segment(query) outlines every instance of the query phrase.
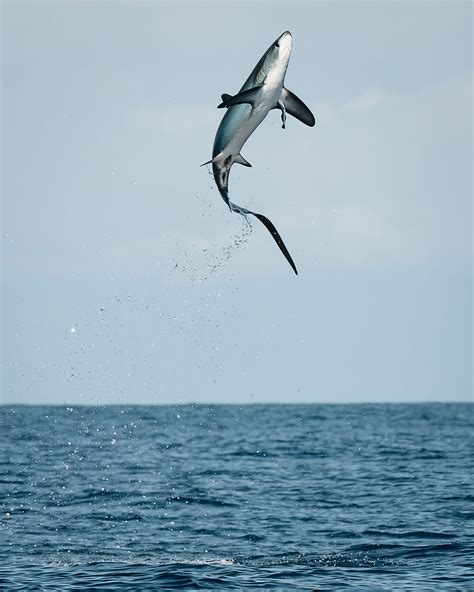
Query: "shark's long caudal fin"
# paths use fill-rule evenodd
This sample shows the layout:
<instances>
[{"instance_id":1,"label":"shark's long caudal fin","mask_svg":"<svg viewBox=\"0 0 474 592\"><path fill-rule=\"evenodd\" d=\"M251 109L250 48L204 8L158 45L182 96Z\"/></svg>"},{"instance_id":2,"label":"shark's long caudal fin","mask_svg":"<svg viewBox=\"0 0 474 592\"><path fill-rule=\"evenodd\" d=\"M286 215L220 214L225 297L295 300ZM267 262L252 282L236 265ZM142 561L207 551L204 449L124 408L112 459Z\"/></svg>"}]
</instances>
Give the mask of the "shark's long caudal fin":
<instances>
[{"instance_id":1,"label":"shark's long caudal fin","mask_svg":"<svg viewBox=\"0 0 474 592\"><path fill-rule=\"evenodd\" d=\"M276 228L273 224L268 218L261 214L254 212L230 202L229 203L231 210L243 214L250 214L254 216L265 226L272 236L283 254L292 268L296 275L298 275L298 272L293 260L284 242Z\"/></svg>"},{"instance_id":2,"label":"shark's long caudal fin","mask_svg":"<svg viewBox=\"0 0 474 592\"><path fill-rule=\"evenodd\" d=\"M264 215L253 212L249 212L259 219L262 223L268 230L272 236L290 265L294 271L297 276L298 274L297 269L290 254L279 233L276 228L270 220L266 217Z\"/></svg>"}]
</instances>

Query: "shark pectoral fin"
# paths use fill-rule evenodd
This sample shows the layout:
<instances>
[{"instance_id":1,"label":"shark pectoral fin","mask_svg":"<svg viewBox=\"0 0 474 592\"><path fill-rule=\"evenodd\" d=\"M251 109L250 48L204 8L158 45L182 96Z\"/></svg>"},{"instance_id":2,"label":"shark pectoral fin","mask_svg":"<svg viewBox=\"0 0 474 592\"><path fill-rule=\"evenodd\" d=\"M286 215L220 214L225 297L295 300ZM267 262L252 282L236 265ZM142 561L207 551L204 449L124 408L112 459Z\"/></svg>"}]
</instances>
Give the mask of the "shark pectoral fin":
<instances>
[{"instance_id":1,"label":"shark pectoral fin","mask_svg":"<svg viewBox=\"0 0 474 592\"><path fill-rule=\"evenodd\" d=\"M239 154L235 157L234 158L234 162L242 165L248 167L252 167L252 165L240 154Z\"/></svg>"},{"instance_id":2,"label":"shark pectoral fin","mask_svg":"<svg viewBox=\"0 0 474 592\"><path fill-rule=\"evenodd\" d=\"M311 127L315 125L315 119L312 113L306 105L297 96L287 89L283 87L281 100L285 107L287 112L303 123Z\"/></svg>"},{"instance_id":3,"label":"shark pectoral fin","mask_svg":"<svg viewBox=\"0 0 474 592\"><path fill-rule=\"evenodd\" d=\"M230 99L232 98L232 95L224 93L224 94L221 95L222 102L225 103Z\"/></svg>"},{"instance_id":4,"label":"shark pectoral fin","mask_svg":"<svg viewBox=\"0 0 474 592\"><path fill-rule=\"evenodd\" d=\"M278 246L292 268L296 275L298 275L297 269L289 252L276 228L273 224L268 218L261 214L246 210L246 212L251 214L258 218L271 234Z\"/></svg>"},{"instance_id":5,"label":"shark pectoral fin","mask_svg":"<svg viewBox=\"0 0 474 592\"><path fill-rule=\"evenodd\" d=\"M217 108L225 108L241 104L248 103L252 105L258 100L260 93L260 87L256 87L243 91L225 100L223 96L223 102Z\"/></svg>"}]
</instances>

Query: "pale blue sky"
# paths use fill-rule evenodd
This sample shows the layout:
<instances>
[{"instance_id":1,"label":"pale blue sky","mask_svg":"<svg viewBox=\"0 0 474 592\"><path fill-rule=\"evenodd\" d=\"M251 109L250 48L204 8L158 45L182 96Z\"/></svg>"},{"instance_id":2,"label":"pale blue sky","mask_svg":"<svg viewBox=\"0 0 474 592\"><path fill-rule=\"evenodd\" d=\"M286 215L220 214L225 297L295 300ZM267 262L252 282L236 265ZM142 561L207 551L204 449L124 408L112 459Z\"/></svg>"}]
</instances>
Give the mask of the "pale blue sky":
<instances>
[{"instance_id":1,"label":"pale blue sky","mask_svg":"<svg viewBox=\"0 0 474 592\"><path fill-rule=\"evenodd\" d=\"M168 2L2 2L3 328L3 402L45 403L311 402L467 400L472 396L472 174L472 4L468 2ZM223 112L216 109L222 92L236 93L269 44L287 28L294 36L286 83L314 112L317 123L312 130L291 117L282 131L279 111L272 112L241 151L254 168L233 167L230 183L231 200L267 215L280 231L301 273L296 278L264 227L254 221L252 233L223 203L207 170L198 166L210 158L213 139Z\"/></svg>"}]
</instances>

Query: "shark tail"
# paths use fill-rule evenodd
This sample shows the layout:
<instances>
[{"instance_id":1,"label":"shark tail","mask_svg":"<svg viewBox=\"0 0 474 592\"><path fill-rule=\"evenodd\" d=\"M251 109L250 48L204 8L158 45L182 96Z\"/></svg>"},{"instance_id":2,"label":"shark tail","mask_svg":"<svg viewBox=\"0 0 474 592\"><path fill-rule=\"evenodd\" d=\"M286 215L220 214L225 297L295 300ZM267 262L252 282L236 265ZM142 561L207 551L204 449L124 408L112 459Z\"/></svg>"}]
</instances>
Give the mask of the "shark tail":
<instances>
[{"instance_id":1,"label":"shark tail","mask_svg":"<svg viewBox=\"0 0 474 592\"><path fill-rule=\"evenodd\" d=\"M231 211L238 213L244 216L251 215L257 218L268 230L297 276L298 272L294 262L283 240L273 223L265 216L247 209L232 202L229 197L227 185L228 181L228 171L221 183L221 169L215 164L219 157L214 157L214 176L219 192L221 196Z\"/></svg>"},{"instance_id":2,"label":"shark tail","mask_svg":"<svg viewBox=\"0 0 474 592\"><path fill-rule=\"evenodd\" d=\"M228 200L228 204L231 210L232 211L245 216L249 214L257 218L267 229L270 233L283 254L297 276L298 272L293 260L283 240L273 223L265 216L242 207Z\"/></svg>"}]
</instances>

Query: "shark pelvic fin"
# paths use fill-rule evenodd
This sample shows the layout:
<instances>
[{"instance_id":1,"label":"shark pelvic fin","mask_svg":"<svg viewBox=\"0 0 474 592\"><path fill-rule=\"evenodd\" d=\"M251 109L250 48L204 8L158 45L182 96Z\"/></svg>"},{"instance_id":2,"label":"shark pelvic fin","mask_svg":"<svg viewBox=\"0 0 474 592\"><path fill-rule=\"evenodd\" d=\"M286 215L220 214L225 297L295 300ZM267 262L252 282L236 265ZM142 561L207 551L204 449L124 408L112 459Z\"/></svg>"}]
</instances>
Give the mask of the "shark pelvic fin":
<instances>
[{"instance_id":1,"label":"shark pelvic fin","mask_svg":"<svg viewBox=\"0 0 474 592\"><path fill-rule=\"evenodd\" d=\"M220 153L214 157L210 160L200 165L201 167L210 164L218 162L219 159L220 161L221 153Z\"/></svg>"},{"instance_id":2,"label":"shark pelvic fin","mask_svg":"<svg viewBox=\"0 0 474 592\"><path fill-rule=\"evenodd\" d=\"M242 165L248 167L252 167L252 165L240 154L238 154L238 155L234 157L234 162Z\"/></svg>"},{"instance_id":3,"label":"shark pelvic fin","mask_svg":"<svg viewBox=\"0 0 474 592\"><path fill-rule=\"evenodd\" d=\"M315 120L314 116L308 107L293 93L287 89L283 88L280 101L284 106L287 112L303 123L311 127L315 126ZM275 108L281 108L279 104Z\"/></svg>"},{"instance_id":4,"label":"shark pelvic fin","mask_svg":"<svg viewBox=\"0 0 474 592\"><path fill-rule=\"evenodd\" d=\"M227 95L222 95L223 101L219 106L218 104L218 108L227 108L236 105L247 103L251 104L253 106L258 99L260 92L260 87L255 87L250 89L243 91L233 96ZM224 101L224 96L227 98Z\"/></svg>"}]
</instances>

